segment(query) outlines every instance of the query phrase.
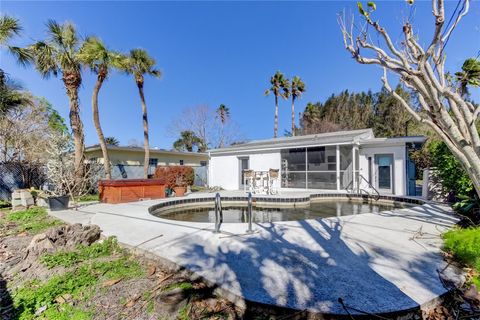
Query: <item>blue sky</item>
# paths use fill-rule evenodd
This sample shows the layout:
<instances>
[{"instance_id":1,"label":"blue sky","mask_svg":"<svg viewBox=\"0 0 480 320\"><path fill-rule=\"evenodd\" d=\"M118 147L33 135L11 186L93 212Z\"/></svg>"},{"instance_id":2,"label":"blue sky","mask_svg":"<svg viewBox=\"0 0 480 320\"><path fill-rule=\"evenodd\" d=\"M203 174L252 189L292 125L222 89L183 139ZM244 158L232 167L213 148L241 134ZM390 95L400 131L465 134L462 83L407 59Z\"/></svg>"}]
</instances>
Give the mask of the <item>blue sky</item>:
<instances>
[{"instance_id":1,"label":"blue sky","mask_svg":"<svg viewBox=\"0 0 480 320\"><path fill-rule=\"evenodd\" d=\"M299 75L307 84L307 91L296 106L297 112L302 111L307 102L323 101L332 94L347 89L352 91L377 90L381 87L379 67L357 65L344 50L336 14L345 8L355 10L355 2L328 1L306 2L125 2L117 1L95 2L91 1L45 2L2 1L1 11L19 18L24 26L24 37L13 40L13 44L24 45L44 38L44 24L47 19L74 22L82 35L98 35L112 49L123 51L138 47L146 49L156 60L163 73L162 79L146 79L145 90L149 113L152 146L170 149L174 138L167 131L168 125L184 108L202 104L217 106L222 103L230 107L232 117L239 125L245 136L250 139L269 138L273 135L274 98L263 96L270 77L277 69L289 76ZM124 144L133 139L142 140L141 108L135 84L132 78L119 74L113 74L100 93L100 103L102 123L106 136L116 136ZM32 68L23 68L15 64L11 56L2 51L0 59L1 68L20 81L36 95L46 97L64 117L68 117L68 101L60 79L43 80ZM450 40L447 47L447 70L457 71L466 58L476 56L480 49L480 3L473 2L470 12ZM386 26L394 40L399 41L402 22L411 12L404 1L379 1L375 18ZM87 144L94 144L97 140L92 121L90 99L95 78L85 71L80 97ZM414 22L423 44L431 39L433 21L430 2L416 0ZM280 134L290 127L290 103L281 100L279 130ZM452 13L457 1L447 1L447 16ZM478 90L473 96L478 100Z\"/></svg>"}]
</instances>

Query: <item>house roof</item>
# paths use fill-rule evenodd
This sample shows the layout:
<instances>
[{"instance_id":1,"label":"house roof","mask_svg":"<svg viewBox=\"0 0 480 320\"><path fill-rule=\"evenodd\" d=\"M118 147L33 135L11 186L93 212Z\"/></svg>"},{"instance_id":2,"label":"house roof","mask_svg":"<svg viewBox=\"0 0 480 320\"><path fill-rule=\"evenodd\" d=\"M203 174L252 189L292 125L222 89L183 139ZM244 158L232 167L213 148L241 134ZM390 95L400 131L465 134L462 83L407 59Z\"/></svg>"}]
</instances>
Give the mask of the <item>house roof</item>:
<instances>
[{"instance_id":1,"label":"house roof","mask_svg":"<svg viewBox=\"0 0 480 320\"><path fill-rule=\"evenodd\" d=\"M187 155L195 157L199 157L204 158L208 157L208 153L192 152L187 152L161 149L151 148L150 151L151 154L178 155ZM108 145L107 148L109 150L123 151L132 152L144 152L144 147L126 146L118 146ZM100 145L96 144L98 145L94 145L86 147L85 152L91 152L101 150Z\"/></svg>"},{"instance_id":2,"label":"house roof","mask_svg":"<svg viewBox=\"0 0 480 320\"><path fill-rule=\"evenodd\" d=\"M343 144L354 143L374 137L372 129L363 129L359 130L343 131L325 133L291 137L284 137L253 141L218 149L207 150L210 154L244 151L249 151L259 149L275 149L293 147L301 147L314 145Z\"/></svg>"},{"instance_id":3,"label":"house roof","mask_svg":"<svg viewBox=\"0 0 480 320\"><path fill-rule=\"evenodd\" d=\"M360 145L395 145L409 143L423 143L425 142L427 138L423 136L404 136L404 137L382 138L374 138L363 140Z\"/></svg>"}]
</instances>

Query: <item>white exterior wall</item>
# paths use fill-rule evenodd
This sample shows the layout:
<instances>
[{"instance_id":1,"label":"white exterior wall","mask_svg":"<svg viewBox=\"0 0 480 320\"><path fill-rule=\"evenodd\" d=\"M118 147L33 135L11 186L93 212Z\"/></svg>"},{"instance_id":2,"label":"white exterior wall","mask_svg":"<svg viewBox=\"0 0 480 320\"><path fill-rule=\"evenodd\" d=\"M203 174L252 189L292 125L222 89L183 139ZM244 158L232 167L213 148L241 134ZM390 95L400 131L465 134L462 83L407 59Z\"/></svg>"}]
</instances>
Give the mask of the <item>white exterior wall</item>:
<instances>
[{"instance_id":1,"label":"white exterior wall","mask_svg":"<svg viewBox=\"0 0 480 320\"><path fill-rule=\"evenodd\" d=\"M369 174L368 161L368 157L372 157L372 167L374 164L374 158L375 154L393 154L394 164L393 172L394 194L402 196L407 194L406 187L406 162L405 145L391 146L360 146L359 155L360 166L359 166L360 174L368 180ZM362 180L361 188L368 189L368 184ZM374 173L372 173L373 182L375 180Z\"/></svg>"},{"instance_id":2,"label":"white exterior wall","mask_svg":"<svg viewBox=\"0 0 480 320\"><path fill-rule=\"evenodd\" d=\"M249 168L258 171L267 171L270 169L280 169L281 160L280 159L280 151L263 152L241 153L221 155L211 155L209 166L209 183L210 187L221 187L226 190L238 190L240 187L240 171L239 167L240 163L239 158L249 157ZM280 179L279 178L274 185L275 189L280 187Z\"/></svg>"}]
</instances>

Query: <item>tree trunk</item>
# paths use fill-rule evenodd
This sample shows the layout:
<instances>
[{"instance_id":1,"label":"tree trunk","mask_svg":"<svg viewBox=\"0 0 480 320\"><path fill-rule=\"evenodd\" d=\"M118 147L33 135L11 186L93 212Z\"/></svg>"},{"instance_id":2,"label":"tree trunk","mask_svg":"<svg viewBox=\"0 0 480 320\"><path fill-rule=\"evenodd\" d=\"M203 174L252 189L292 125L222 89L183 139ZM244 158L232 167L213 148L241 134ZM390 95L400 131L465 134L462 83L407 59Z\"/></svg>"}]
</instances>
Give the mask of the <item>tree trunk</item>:
<instances>
[{"instance_id":1,"label":"tree trunk","mask_svg":"<svg viewBox=\"0 0 480 320\"><path fill-rule=\"evenodd\" d=\"M149 160L149 136L148 127L147 108L144 95L143 88L143 83L138 83L137 81L137 84L141 101L143 118L144 140L144 149L145 153L144 162L144 179L148 178Z\"/></svg>"},{"instance_id":2,"label":"tree trunk","mask_svg":"<svg viewBox=\"0 0 480 320\"><path fill-rule=\"evenodd\" d=\"M294 105L295 101L295 97L296 96L292 95L292 99L291 116L291 122L292 120L291 128L291 132L292 136L295 136L295 109Z\"/></svg>"},{"instance_id":3,"label":"tree trunk","mask_svg":"<svg viewBox=\"0 0 480 320\"><path fill-rule=\"evenodd\" d=\"M279 96L275 95L275 108L274 125L274 138L277 138L278 130L278 97Z\"/></svg>"},{"instance_id":4,"label":"tree trunk","mask_svg":"<svg viewBox=\"0 0 480 320\"><path fill-rule=\"evenodd\" d=\"M93 119L94 125L96 130L103 156L103 163L105 174L106 179L109 180L111 179L111 170L110 163L107 146L101 126L100 122L98 104L98 95L101 88L106 75L100 73L97 77L97 81L94 88L92 96L92 107Z\"/></svg>"},{"instance_id":5,"label":"tree trunk","mask_svg":"<svg viewBox=\"0 0 480 320\"><path fill-rule=\"evenodd\" d=\"M78 93L78 89L81 83L81 80L75 79L72 81L65 80L68 75L64 75L64 82L66 87L67 94L69 98L69 104L70 110L69 114L70 124L72 130L74 142L74 154L75 176L77 181L76 185L81 185L81 182L84 177L84 151L85 147L84 144L84 140L83 125L80 117L79 108Z\"/></svg>"}]
</instances>

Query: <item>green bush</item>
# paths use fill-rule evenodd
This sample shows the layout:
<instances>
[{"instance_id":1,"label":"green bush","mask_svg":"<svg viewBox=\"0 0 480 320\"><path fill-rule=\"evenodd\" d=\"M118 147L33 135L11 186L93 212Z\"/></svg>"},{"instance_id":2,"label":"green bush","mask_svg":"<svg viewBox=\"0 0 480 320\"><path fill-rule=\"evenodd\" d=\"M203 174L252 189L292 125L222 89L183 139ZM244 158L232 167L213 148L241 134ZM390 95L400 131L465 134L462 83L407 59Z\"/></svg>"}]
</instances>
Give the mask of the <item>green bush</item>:
<instances>
[{"instance_id":1,"label":"green bush","mask_svg":"<svg viewBox=\"0 0 480 320\"><path fill-rule=\"evenodd\" d=\"M448 191L452 190L456 190L458 194L469 194L473 189L473 184L461 164L450 151L445 143L437 141L430 144L430 151L432 155L432 165L437 168L442 179L444 188L448 189Z\"/></svg>"},{"instance_id":2,"label":"green bush","mask_svg":"<svg viewBox=\"0 0 480 320\"><path fill-rule=\"evenodd\" d=\"M444 190L448 192L454 190L459 195L471 196L474 189L471 181L461 164L450 151L444 142L434 141L429 144L429 150L431 157L432 166L437 168L440 179L441 179Z\"/></svg>"},{"instance_id":3,"label":"green bush","mask_svg":"<svg viewBox=\"0 0 480 320\"><path fill-rule=\"evenodd\" d=\"M473 282L480 288L480 279L478 275L480 271L480 227L476 227L478 228L454 229L443 234L444 244L444 250L452 254L455 259L463 264L475 269L477 271L477 275L473 278Z\"/></svg>"}]
</instances>

